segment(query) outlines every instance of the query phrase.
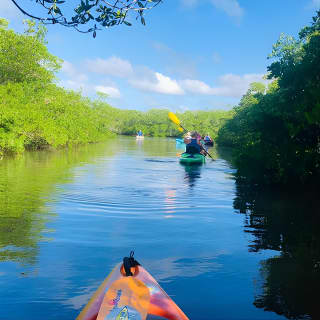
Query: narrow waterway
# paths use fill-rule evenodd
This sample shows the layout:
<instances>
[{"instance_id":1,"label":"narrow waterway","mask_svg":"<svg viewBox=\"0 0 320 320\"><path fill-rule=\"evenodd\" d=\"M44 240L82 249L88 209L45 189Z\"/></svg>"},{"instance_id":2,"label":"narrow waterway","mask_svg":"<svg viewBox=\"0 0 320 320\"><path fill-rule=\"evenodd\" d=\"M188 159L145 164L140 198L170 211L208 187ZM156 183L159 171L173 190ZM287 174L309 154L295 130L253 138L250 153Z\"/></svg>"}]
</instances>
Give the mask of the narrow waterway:
<instances>
[{"instance_id":1,"label":"narrow waterway","mask_svg":"<svg viewBox=\"0 0 320 320\"><path fill-rule=\"evenodd\" d=\"M248 192L236 186L231 165L217 151L211 150L217 159L202 166L187 167L179 164L177 154L182 151L173 139L159 138L145 138L142 142L130 137L120 137L104 143L57 151L28 153L14 159L3 159L0 163L0 320L73 320L112 268L134 249L136 258L152 275L188 316L191 320L267 320L291 318L296 319L311 319L315 306L304 289L319 280L319 271L312 275L306 270L311 278L309 284L294 273L303 271L293 267L292 256L283 250L286 234L277 223L268 229L266 214L273 213L277 217L282 206L275 206L266 213L253 206L248 212ZM286 281L286 277L290 277L283 287L275 288L270 284ZM295 288L295 282L301 280L299 288ZM301 223L292 219L294 227Z\"/></svg>"}]
</instances>

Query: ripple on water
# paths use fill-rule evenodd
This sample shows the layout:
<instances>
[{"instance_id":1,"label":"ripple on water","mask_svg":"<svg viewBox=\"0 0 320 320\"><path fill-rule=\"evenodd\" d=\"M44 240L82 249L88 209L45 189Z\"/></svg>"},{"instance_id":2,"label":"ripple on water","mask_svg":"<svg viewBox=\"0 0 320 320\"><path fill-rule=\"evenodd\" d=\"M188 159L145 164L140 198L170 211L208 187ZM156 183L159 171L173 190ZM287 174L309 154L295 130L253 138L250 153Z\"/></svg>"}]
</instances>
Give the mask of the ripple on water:
<instances>
[{"instance_id":1,"label":"ripple on water","mask_svg":"<svg viewBox=\"0 0 320 320\"><path fill-rule=\"evenodd\" d=\"M0 281L3 294L0 299L3 307L0 312L2 319L12 320L30 318L35 320L74 319L112 267L133 249L139 262L146 267L191 319L202 320L222 319L276 319L253 306L253 275L257 274L258 264L265 256L248 253L248 235L243 232L243 217L234 213L233 202L235 187L232 178L233 170L225 160L209 161L202 166L186 167L179 164L174 139L146 139L138 143L130 138L115 139L114 147L110 147L111 141L99 147L94 145L86 147L84 156L80 149L70 153L64 151L54 155L59 157L50 164L50 156L27 165L32 169L25 174L12 179L12 186L20 186L17 181L34 181L47 177L45 188L39 182L39 189L44 190L39 206L47 207L56 214L49 223L38 220L39 215L29 215L23 210L21 228L17 228L18 242L9 243L12 238L10 232L2 233L0 239L10 240L3 246L4 250L14 248L20 260L16 263L9 262L1 264ZM26 270L24 256L19 256L17 247L26 252L32 248L31 269L37 270L37 274L29 273L22 277L17 276ZM43 237L35 237L37 233L46 232L50 230L51 241L43 241ZM22 190L30 207L30 194L33 190L30 186ZM19 173L20 167L16 166L4 172ZM14 230L9 223L3 230ZM55 180L54 175L63 178ZM37 167L37 175L33 174Z\"/></svg>"}]
</instances>

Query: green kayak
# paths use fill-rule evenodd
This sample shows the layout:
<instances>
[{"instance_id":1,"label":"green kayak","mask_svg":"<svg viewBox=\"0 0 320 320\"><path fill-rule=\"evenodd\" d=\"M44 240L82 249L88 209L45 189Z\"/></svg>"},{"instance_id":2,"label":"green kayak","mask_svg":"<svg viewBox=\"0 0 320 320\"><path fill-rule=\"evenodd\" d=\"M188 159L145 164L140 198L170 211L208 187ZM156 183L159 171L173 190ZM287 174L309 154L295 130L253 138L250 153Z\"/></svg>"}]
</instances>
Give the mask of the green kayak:
<instances>
[{"instance_id":1,"label":"green kayak","mask_svg":"<svg viewBox=\"0 0 320 320\"><path fill-rule=\"evenodd\" d=\"M205 163L205 156L201 154L194 154L182 153L180 157L180 163L189 164L200 164Z\"/></svg>"}]
</instances>

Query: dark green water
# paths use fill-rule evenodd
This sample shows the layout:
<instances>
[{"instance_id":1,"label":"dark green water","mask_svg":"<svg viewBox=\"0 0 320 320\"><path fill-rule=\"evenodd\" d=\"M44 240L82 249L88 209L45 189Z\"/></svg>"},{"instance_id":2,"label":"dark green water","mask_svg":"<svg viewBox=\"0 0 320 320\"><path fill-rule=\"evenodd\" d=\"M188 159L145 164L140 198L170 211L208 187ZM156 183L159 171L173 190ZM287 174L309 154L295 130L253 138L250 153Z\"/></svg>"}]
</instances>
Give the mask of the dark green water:
<instances>
[{"instance_id":1,"label":"dark green water","mask_svg":"<svg viewBox=\"0 0 320 320\"><path fill-rule=\"evenodd\" d=\"M320 249L318 203L314 203L315 195L306 195L295 198L272 192L259 192L235 183L232 169L222 154L213 151L218 160L214 162L209 161L202 167L184 167L178 163L176 153L181 152L173 139L146 139L142 141L121 137L105 143L54 152L29 153L14 159L0 160L0 320L73 320L114 265L133 250L137 259L158 281L166 291L192 320L227 320L320 319L318 308L320 269Z\"/></svg>"}]
</instances>

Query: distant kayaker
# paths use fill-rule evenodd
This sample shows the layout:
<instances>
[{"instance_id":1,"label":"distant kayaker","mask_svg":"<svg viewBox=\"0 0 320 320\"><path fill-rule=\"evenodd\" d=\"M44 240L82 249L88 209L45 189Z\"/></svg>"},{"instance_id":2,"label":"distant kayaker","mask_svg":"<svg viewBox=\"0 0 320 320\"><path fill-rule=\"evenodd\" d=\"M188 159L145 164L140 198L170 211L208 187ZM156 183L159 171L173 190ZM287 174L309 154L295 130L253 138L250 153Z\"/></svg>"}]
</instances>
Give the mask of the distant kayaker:
<instances>
[{"instance_id":1,"label":"distant kayaker","mask_svg":"<svg viewBox=\"0 0 320 320\"><path fill-rule=\"evenodd\" d=\"M208 133L204 138L204 144L208 146L213 146L213 140L209 135Z\"/></svg>"},{"instance_id":2,"label":"distant kayaker","mask_svg":"<svg viewBox=\"0 0 320 320\"><path fill-rule=\"evenodd\" d=\"M204 137L204 141L206 142L210 142L209 141L213 142L212 138L208 135L210 134L208 134Z\"/></svg>"},{"instance_id":3,"label":"distant kayaker","mask_svg":"<svg viewBox=\"0 0 320 320\"><path fill-rule=\"evenodd\" d=\"M138 136L142 136L143 134L141 130L138 131Z\"/></svg>"}]
</instances>

